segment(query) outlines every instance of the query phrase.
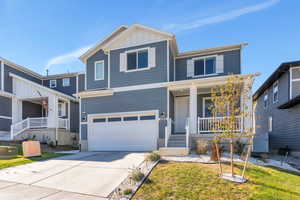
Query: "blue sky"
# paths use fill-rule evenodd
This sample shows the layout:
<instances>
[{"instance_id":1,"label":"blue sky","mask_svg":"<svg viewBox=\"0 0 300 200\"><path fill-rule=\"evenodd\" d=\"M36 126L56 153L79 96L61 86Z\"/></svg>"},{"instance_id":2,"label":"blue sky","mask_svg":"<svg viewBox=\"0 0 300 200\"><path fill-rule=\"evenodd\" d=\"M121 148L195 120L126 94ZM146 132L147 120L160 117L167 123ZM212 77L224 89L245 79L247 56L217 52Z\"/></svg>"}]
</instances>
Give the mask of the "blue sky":
<instances>
[{"instance_id":1,"label":"blue sky","mask_svg":"<svg viewBox=\"0 0 300 200\"><path fill-rule=\"evenodd\" d=\"M44 75L46 67L50 69L50 74L80 71L84 71L84 66L77 57L88 48L102 39L121 24L129 25L135 23L139 23L176 34L178 44L180 51L194 50L243 42L250 43L244 48L242 68L243 73L262 72L261 76L256 79L255 89L276 69L281 62L300 60L299 48L300 44L300 15L299 11L300 1L296 0L220 0L216 1L206 0L143 0L117 1L83 0L79 1L69 0L0 0L0 56Z\"/></svg>"}]
</instances>

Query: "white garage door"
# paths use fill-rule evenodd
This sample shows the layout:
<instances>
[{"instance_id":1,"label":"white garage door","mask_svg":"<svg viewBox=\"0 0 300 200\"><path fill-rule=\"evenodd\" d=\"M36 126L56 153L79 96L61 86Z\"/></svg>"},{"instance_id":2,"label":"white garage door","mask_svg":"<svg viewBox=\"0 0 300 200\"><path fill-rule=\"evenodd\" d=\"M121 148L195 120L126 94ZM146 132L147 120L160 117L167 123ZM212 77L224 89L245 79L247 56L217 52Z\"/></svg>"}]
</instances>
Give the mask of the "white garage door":
<instances>
[{"instance_id":1,"label":"white garage door","mask_svg":"<svg viewBox=\"0 0 300 200\"><path fill-rule=\"evenodd\" d=\"M88 135L88 145L89 151L151 151L157 149L157 142L159 129L159 125L158 121L157 112L137 112L135 113L123 113L104 115L97 115L89 116Z\"/></svg>"}]
</instances>

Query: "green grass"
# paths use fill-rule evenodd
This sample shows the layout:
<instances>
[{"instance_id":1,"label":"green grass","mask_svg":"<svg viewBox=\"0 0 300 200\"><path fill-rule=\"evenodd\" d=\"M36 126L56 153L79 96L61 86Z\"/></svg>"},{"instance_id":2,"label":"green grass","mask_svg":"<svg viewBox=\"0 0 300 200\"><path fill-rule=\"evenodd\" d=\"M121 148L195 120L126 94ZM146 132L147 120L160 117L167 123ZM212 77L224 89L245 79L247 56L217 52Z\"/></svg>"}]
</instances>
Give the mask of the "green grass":
<instances>
[{"instance_id":1,"label":"green grass","mask_svg":"<svg viewBox=\"0 0 300 200\"><path fill-rule=\"evenodd\" d=\"M248 200L300 200L300 174L279 170L275 168L262 167L250 164L246 176L249 182L242 184L234 183L218 178L218 165L212 164L186 163L168 162L160 162L151 173L148 179L137 192L133 199L136 200L169 200L167 199L176 200ZM236 173L240 173L241 165L237 164ZM229 165L224 165L225 171L229 172Z\"/></svg>"},{"instance_id":2,"label":"green grass","mask_svg":"<svg viewBox=\"0 0 300 200\"><path fill-rule=\"evenodd\" d=\"M26 157L20 156L20 155L15 158L7 159L0 159L0 169L2 169L15 166L21 165L34 162L37 161L47 160L48 159L62 156L66 155L70 155L69 154L65 154L51 153L43 153L42 156L38 157L24 158Z\"/></svg>"}]
</instances>

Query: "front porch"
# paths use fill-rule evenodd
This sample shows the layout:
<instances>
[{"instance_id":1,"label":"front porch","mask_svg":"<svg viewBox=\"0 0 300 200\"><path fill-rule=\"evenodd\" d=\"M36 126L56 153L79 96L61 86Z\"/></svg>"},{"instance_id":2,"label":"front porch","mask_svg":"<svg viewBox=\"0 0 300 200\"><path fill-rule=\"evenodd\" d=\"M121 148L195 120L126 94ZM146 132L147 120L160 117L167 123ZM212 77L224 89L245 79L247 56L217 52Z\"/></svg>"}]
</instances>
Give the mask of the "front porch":
<instances>
[{"instance_id":1,"label":"front porch","mask_svg":"<svg viewBox=\"0 0 300 200\"><path fill-rule=\"evenodd\" d=\"M199 139L211 140L215 133L220 133L225 130L216 128L215 124L221 123L226 120L226 116L213 118L210 106L213 104L211 98L211 88L215 86L218 83L212 82L213 83L199 84L192 83L178 86L174 84L168 88L169 109L167 116L167 124L165 128L165 132L164 143L162 147L165 151L166 148L172 148L178 150L178 148L185 149L184 153L195 146L195 141ZM236 115L235 132L242 132L244 128L248 128L252 126L252 118L245 119ZM246 102L244 96L249 94L244 93L241 98L241 105L246 104L252 109L252 101L251 99ZM220 84L224 84L226 82L224 77L223 80Z\"/></svg>"}]
</instances>

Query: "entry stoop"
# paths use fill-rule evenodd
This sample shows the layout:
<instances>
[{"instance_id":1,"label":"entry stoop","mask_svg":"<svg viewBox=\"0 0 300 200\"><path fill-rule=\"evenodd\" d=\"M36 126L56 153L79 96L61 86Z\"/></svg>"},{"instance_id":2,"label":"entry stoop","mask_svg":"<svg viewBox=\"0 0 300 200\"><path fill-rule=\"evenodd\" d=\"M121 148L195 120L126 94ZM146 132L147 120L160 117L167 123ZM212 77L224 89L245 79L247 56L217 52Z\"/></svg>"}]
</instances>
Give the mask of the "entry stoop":
<instances>
[{"instance_id":1,"label":"entry stoop","mask_svg":"<svg viewBox=\"0 0 300 200\"><path fill-rule=\"evenodd\" d=\"M162 156L182 156L189 155L190 149L191 148L181 147L162 147L160 148L159 149L159 154Z\"/></svg>"}]
</instances>

